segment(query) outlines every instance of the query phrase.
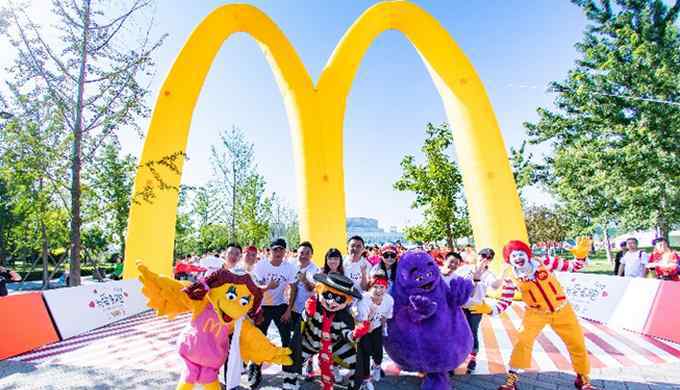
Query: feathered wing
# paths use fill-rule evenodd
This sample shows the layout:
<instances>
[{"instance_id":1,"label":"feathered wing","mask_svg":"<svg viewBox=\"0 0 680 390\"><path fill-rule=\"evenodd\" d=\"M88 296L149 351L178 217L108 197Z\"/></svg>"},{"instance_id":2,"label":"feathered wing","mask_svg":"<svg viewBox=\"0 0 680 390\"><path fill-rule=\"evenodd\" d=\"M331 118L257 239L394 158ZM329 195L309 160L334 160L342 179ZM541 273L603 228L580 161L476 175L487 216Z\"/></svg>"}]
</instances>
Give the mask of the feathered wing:
<instances>
[{"instance_id":1,"label":"feathered wing","mask_svg":"<svg viewBox=\"0 0 680 390\"><path fill-rule=\"evenodd\" d=\"M240 339L240 350L244 361L252 361L256 363L261 363L265 362L277 364L288 365L293 364L290 355L292 351L288 348L276 347L263 333L247 319L243 321Z\"/></svg>"},{"instance_id":2,"label":"feathered wing","mask_svg":"<svg viewBox=\"0 0 680 390\"><path fill-rule=\"evenodd\" d=\"M162 316L164 315L172 319L177 315L188 311L192 311L199 301L193 301L181 290L188 286L190 282L183 282L164 276L156 274L151 271L138 261L137 267L140 272L139 278L143 286L142 292L148 299L147 305L151 308L155 310L157 315Z\"/></svg>"}]
</instances>

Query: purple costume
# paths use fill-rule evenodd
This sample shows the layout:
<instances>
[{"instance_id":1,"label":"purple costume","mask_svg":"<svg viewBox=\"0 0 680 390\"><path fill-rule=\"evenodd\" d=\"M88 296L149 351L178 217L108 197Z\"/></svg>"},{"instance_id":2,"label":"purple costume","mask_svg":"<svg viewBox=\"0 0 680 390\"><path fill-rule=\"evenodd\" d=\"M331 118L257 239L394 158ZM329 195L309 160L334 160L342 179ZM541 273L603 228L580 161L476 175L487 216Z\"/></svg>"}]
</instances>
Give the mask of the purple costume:
<instances>
[{"instance_id":1,"label":"purple costume","mask_svg":"<svg viewBox=\"0 0 680 390\"><path fill-rule=\"evenodd\" d=\"M448 371L455 369L464 361L472 349L472 334L461 308L472 294L473 282L455 276L448 285L442 278L438 267L430 255L423 251L410 251L401 256L397 269L397 276L391 291L394 302L394 316L388 323L388 335L385 340L384 346L390 358L404 370L409 371L425 372L426 376L420 388L431 390L449 389Z\"/></svg>"}]
</instances>

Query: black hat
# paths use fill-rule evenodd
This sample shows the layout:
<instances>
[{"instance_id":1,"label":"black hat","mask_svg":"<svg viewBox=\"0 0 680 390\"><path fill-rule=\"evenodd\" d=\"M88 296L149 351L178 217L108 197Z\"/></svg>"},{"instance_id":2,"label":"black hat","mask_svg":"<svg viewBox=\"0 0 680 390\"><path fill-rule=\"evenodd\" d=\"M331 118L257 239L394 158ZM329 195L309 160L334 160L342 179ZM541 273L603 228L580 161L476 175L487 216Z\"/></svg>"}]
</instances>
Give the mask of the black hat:
<instances>
[{"instance_id":1,"label":"black hat","mask_svg":"<svg viewBox=\"0 0 680 390\"><path fill-rule=\"evenodd\" d=\"M287 244L285 240L283 238L279 238L271 242L270 247L272 249L276 248L277 247L281 247L285 249L287 248Z\"/></svg>"},{"instance_id":2,"label":"black hat","mask_svg":"<svg viewBox=\"0 0 680 390\"><path fill-rule=\"evenodd\" d=\"M358 299L362 299L362 294L355 286L353 281L342 274L335 272L331 272L328 274L318 273L313 276L314 280L336 290L348 295L350 295Z\"/></svg>"},{"instance_id":3,"label":"black hat","mask_svg":"<svg viewBox=\"0 0 680 390\"><path fill-rule=\"evenodd\" d=\"M495 253L493 249L489 248L484 248L479 252L479 256L484 258L487 259L491 259L495 257Z\"/></svg>"}]
</instances>

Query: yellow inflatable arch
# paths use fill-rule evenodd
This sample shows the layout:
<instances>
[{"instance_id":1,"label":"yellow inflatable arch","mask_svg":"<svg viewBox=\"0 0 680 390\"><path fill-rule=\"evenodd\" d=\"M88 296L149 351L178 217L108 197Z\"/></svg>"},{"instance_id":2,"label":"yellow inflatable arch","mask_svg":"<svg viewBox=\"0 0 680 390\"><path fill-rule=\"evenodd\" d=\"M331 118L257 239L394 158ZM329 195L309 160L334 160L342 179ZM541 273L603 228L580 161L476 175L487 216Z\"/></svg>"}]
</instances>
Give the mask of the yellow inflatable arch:
<instances>
[{"instance_id":1,"label":"yellow inflatable arch","mask_svg":"<svg viewBox=\"0 0 680 390\"><path fill-rule=\"evenodd\" d=\"M267 15L251 5L233 4L221 6L208 15L194 30L175 61L159 93L153 113L135 181L134 194L152 190L155 197L151 202L134 202L131 206L126 247L124 278L136 277L137 271L134 262L141 258L153 272L171 273L178 192L159 189L158 176L162 174L164 185L179 187L181 175L158 172L164 168L149 169L144 164L185 151L194 106L212 62L221 45L233 32L249 33L260 45L273 71L285 103L292 138L299 204L300 237L314 243L319 254L331 247L344 248L346 235L343 160L343 123L347 97L363 55L376 37L386 30L399 30L413 44L426 66L442 99L449 122L455 130L455 148L462 173L475 241L478 247L492 247L498 251L509 239L527 239L522 211L501 133L485 90L471 63L442 26L426 11L406 0L378 3L365 11L345 34L332 54L315 87L297 53L284 34ZM182 160L177 165L181 173Z\"/></svg>"}]
</instances>

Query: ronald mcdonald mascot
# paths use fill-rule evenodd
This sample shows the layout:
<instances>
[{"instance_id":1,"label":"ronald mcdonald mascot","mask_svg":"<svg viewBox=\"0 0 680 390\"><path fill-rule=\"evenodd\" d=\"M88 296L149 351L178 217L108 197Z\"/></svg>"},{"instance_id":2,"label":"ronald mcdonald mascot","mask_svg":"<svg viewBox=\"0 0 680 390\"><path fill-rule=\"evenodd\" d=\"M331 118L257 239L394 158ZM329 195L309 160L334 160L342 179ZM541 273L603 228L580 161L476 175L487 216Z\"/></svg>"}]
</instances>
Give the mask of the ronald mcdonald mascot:
<instances>
[{"instance_id":1,"label":"ronald mcdonald mascot","mask_svg":"<svg viewBox=\"0 0 680 390\"><path fill-rule=\"evenodd\" d=\"M576 374L575 387L581 390L598 390L591 383L589 377L590 366L582 330L575 313L553 271L573 272L582 269L591 246L590 239L579 239L576 246L569 251L577 258L573 261L547 257L541 260L533 259L530 247L522 241L510 241L503 249L504 260L512 267L514 279L505 279L501 298L493 308L484 303L473 307L473 312L494 315L500 314L510 306L516 289L520 289L526 308L521 330L512 352L506 382L497 390L516 390L520 370L530 368L533 343L545 325L549 325L566 344Z\"/></svg>"}]
</instances>

